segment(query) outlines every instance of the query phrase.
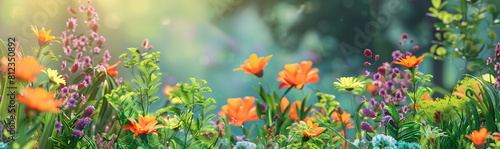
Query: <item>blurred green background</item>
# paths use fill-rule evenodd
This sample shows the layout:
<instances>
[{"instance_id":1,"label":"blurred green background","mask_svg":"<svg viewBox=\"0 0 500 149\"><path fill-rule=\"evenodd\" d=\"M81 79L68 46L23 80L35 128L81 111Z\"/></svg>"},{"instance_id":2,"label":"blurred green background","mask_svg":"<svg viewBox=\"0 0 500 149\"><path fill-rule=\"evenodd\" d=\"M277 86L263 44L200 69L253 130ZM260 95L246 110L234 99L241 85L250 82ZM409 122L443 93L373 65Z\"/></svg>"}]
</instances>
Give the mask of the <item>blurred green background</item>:
<instances>
[{"instance_id":1,"label":"blurred green background","mask_svg":"<svg viewBox=\"0 0 500 149\"><path fill-rule=\"evenodd\" d=\"M380 61L390 61L392 50L410 50L413 45L403 47L398 44L402 33L407 33L421 49L415 55L428 51L434 30L432 25L436 20L426 15L430 1L405 0L246 0L96 0L91 2L100 16L100 25L99 34L106 37L105 49L109 49L113 57L110 63L121 60L117 57L129 47L140 47L143 39L148 38L155 49L162 52L161 71L164 75L163 85L174 85L178 82L189 82L190 77L207 80L213 92L206 95L216 99L219 105L225 105L227 98L250 96L258 96L251 86L258 86L259 79L242 71L233 72L232 69L239 67L250 54L255 53L260 56L274 55L265 70L264 77L272 87L278 88L279 82L275 81L278 72L283 70L283 64L298 63L304 60L311 60L319 71L321 82L306 85L304 89L305 93L316 89L323 92L335 94L341 103L349 105L350 95L335 91L332 83L339 77L363 75L365 70L376 70L376 66L363 66L363 62L369 60L362 55L363 50L368 48L373 50L374 54L380 54ZM35 55L30 49L37 46L36 39L30 29L31 24L52 30L52 35L60 36L62 31L66 30L66 21L71 15L67 12L68 5L78 11L78 5L86 1L64 0L1 0L0 5L0 26L1 38L16 37L27 54ZM458 69L449 63L433 60L429 58L420 65L423 72L437 74L434 79L439 85L450 91L457 78ZM49 48L59 54L63 54L61 44L53 43ZM297 101L302 95L302 91L292 91L289 98ZM130 80L128 74L122 66L118 68L125 80ZM78 30L83 31L82 23L79 19ZM50 64L55 68L60 68L59 62ZM158 92L159 97L164 95Z\"/></svg>"}]
</instances>

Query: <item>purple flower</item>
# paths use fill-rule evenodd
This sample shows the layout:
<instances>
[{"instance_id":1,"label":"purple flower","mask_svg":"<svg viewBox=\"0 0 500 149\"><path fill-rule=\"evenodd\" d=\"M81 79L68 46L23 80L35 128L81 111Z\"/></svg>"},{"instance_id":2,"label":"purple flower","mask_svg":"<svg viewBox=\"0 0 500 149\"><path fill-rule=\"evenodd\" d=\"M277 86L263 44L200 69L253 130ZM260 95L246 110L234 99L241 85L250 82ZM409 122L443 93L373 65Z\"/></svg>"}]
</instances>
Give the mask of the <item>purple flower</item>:
<instances>
[{"instance_id":1,"label":"purple flower","mask_svg":"<svg viewBox=\"0 0 500 149\"><path fill-rule=\"evenodd\" d=\"M68 18L70 19L66 22L67 28L69 31L75 32L75 30L77 25L76 21L77 23L77 19L73 17L72 18Z\"/></svg>"},{"instance_id":2,"label":"purple flower","mask_svg":"<svg viewBox=\"0 0 500 149\"><path fill-rule=\"evenodd\" d=\"M76 104L79 102L73 98L70 98L67 102L68 105L72 107L76 107Z\"/></svg>"},{"instance_id":3,"label":"purple flower","mask_svg":"<svg viewBox=\"0 0 500 149\"><path fill-rule=\"evenodd\" d=\"M86 99L86 98L83 94L81 97L81 103L84 104L85 104L87 100Z\"/></svg>"},{"instance_id":4,"label":"purple flower","mask_svg":"<svg viewBox=\"0 0 500 149\"><path fill-rule=\"evenodd\" d=\"M373 76L374 81L375 80L379 80L380 78L380 73L375 73Z\"/></svg>"},{"instance_id":5,"label":"purple flower","mask_svg":"<svg viewBox=\"0 0 500 149\"><path fill-rule=\"evenodd\" d=\"M498 73L500 73L500 63L499 62L495 62L497 63L494 65L494 70Z\"/></svg>"},{"instance_id":6,"label":"purple flower","mask_svg":"<svg viewBox=\"0 0 500 149\"><path fill-rule=\"evenodd\" d=\"M81 138L83 133L81 130L75 130L72 132L72 136L79 138Z\"/></svg>"},{"instance_id":7,"label":"purple flower","mask_svg":"<svg viewBox=\"0 0 500 149\"><path fill-rule=\"evenodd\" d=\"M369 108L365 108L364 110L363 108L363 113L365 116L373 118L376 117L375 113L370 109Z\"/></svg>"},{"instance_id":8,"label":"purple flower","mask_svg":"<svg viewBox=\"0 0 500 149\"><path fill-rule=\"evenodd\" d=\"M84 113L83 111L82 117L89 117L93 115L91 114L93 114L95 110L94 106L87 106L89 107L85 108Z\"/></svg>"},{"instance_id":9,"label":"purple flower","mask_svg":"<svg viewBox=\"0 0 500 149\"><path fill-rule=\"evenodd\" d=\"M388 115L387 115L383 117L381 122L380 123L381 126L386 126L389 122L393 120L392 116Z\"/></svg>"},{"instance_id":10,"label":"purple flower","mask_svg":"<svg viewBox=\"0 0 500 149\"><path fill-rule=\"evenodd\" d=\"M363 95L361 99L364 103L366 101L366 97Z\"/></svg>"},{"instance_id":11,"label":"purple flower","mask_svg":"<svg viewBox=\"0 0 500 149\"><path fill-rule=\"evenodd\" d=\"M425 127L426 126L427 126L425 122L426 121L421 121L421 125Z\"/></svg>"},{"instance_id":12,"label":"purple flower","mask_svg":"<svg viewBox=\"0 0 500 149\"><path fill-rule=\"evenodd\" d=\"M55 130L60 131L61 130L63 126L61 122L57 121L55 123Z\"/></svg>"},{"instance_id":13,"label":"purple flower","mask_svg":"<svg viewBox=\"0 0 500 149\"><path fill-rule=\"evenodd\" d=\"M66 55L69 56L72 54L72 48L70 46L67 46L63 47L63 50Z\"/></svg>"},{"instance_id":14,"label":"purple flower","mask_svg":"<svg viewBox=\"0 0 500 149\"><path fill-rule=\"evenodd\" d=\"M400 108L401 112L405 113L409 111L409 110L407 105L404 106Z\"/></svg>"},{"instance_id":15,"label":"purple flower","mask_svg":"<svg viewBox=\"0 0 500 149\"><path fill-rule=\"evenodd\" d=\"M87 125L93 120L89 117L85 117L83 118L78 120L75 126L75 129L82 130L87 127Z\"/></svg>"},{"instance_id":16,"label":"purple flower","mask_svg":"<svg viewBox=\"0 0 500 149\"><path fill-rule=\"evenodd\" d=\"M360 125L361 125L361 129L367 132L369 132L373 133L374 131L372 126L368 123L363 121Z\"/></svg>"},{"instance_id":17,"label":"purple flower","mask_svg":"<svg viewBox=\"0 0 500 149\"><path fill-rule=\"evenodd\" d=\"M385 86L388 88L390 88L394 86L394 82L390 80L389 80L385 82Z\"/></svg>"},{"instance_id":18,"label":"purple flower","mask_svg":"<svg viewBox=\"0 0 500 149\"><path fill-rule=\"evenodd\" d=\"M387 92L384 88L380 88L379 93L379 95L383 97L387 95Z\"/></svg>"},{"instance_id":19,"label":"purple flower","mask_svg":"<svg viewBox=\"0 0 500 149\"><path fill-rule=\"evenodd\" d=\"M400 101L403 100L404 96L402 92L398 90L397 92L396 90L395 96L396 100Z\"/></svg>"},{"instance_id":20,"label":"purple flower","mask_svg":"<svg viewBox=\"0 0 500 149\"><path fill-rule=\"evenodd\" d=\"M399 68L395 67L397 68L393 68L392 71L393 74L397 74L401 72L400 71Z\"/></svg>"},{"instance_id":21,"label":"purple flower","mask_svg":"<svg viewBox=\"0 0 500 149\"><path fill-rule=\"evenodd\" d=\"M398 60L404 56L405 55L398 50L392 52L392 56L394 60Z\"/></svg>"},{"instance_id":22,"label":"purple flower","mask_svg":"<svg viewBox=\"0 0 500 149\"><path fill-rule=\"evenodd\" d=\"M369 103L370 106L373 107L377 105L377 100L376 102L375 98L371 97Z\"/></svg>"}]
</instances>

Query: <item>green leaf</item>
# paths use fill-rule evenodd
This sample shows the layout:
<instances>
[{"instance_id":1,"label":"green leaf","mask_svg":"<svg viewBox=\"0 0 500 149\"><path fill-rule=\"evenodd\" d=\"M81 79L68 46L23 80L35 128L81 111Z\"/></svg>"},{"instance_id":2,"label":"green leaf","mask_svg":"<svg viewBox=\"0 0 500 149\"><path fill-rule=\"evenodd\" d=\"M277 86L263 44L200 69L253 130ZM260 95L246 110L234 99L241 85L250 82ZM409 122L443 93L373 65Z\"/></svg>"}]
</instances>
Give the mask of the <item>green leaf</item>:
<instances>
[{"instance_id":1,"label":"green leaf","mask_svg":"<svg viewBox=\"0 0 500 149\"><path fill-rule=\"evenodd\" d=\"M441 2L441 0L432 0L432 4L434 8L440 8Z\"/></svg>"}]
</instances>

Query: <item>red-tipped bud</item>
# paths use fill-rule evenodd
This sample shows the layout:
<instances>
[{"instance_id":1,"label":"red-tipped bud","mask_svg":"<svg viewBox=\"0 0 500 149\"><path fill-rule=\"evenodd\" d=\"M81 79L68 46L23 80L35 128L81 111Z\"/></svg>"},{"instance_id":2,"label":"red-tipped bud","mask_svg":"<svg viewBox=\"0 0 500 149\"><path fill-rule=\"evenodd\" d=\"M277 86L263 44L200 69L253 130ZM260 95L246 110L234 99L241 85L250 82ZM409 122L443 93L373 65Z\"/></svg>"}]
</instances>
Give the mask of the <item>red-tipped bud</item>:
<instances>
[{"instance_id":1,"label":"red-tipped bud","mask_svg":"<svg viewBox=\"0 0 500 149\"><path fill-rule=\"evenodd\" d=\"M398 44L403 45L405 44L401 41L398 41Z\"/></svg>"},{"instance_id":2,"label":"red-tipped bud","mask_svg":"<svg viewBox=\"0 0 500 149\"><path fill-rule=\"evenodd\" d=\"M384 66L380 66L379 68L378 66L378 71L381 75L385 75L386 69L386 67Z\"/></svg>"},{"instance_id":3,"label":"red-tipped bud","mask_svg":"<svg viewBox=\"0 0 500 149\"><path fill-rule=\"evenodd\" d=\"M363 53L364 53L364 54L367 58L371 58L372 56L372 51L369 49L365 49Z\"/></svg>"},{"instance_id":4,"label":"red-tipped bud","mask_svg":"<svg viewBox=\"0 0 500 149\"><path fill-rule=\"evenodd\" d=\"M405 40L408 38L408 34L407 33L403 33L405 34L402 34L402 39Z\"/></svg>"},{"instance_id":5,"label":"red-tipped bud","mask_svg":"<svg viewBox=\"0 0 500 149\"><path fill-rule=\"evenodd\" d=\"M419 50L419 46L415 46L411 49L413 49L413 51L415 51Z\"/></svg>"},{"instance_id":6,"label":"red-tipped bud","mask_svg":"<svg viewBox=\"0 0 500 149\"><path fill-rule=\"evenodd\" d=\"M372 64L368 62L364 62L365 67L366 66L370 65Z\"/></svg>"},{"instance_id":7,"label":"red-tipped bud","mask_svg":"<svg viewBox=\"0 0 500 149\"><path fill-rule=\"evenodd\" d=\"M69 6L68 5L68 9L67 9L69 13L73 16L76 16L77 12Z\"/></svg>"},{"instance_id":8,"label":"red-tipped bud","mask_svg":"<svg viewBox=\"0 0 500 149\"><path fill-rule=\"evenodd\" d=\"M379 55L375 55L375 61L377 61L378 60L380 56Z\"/></svg>"}]
</instances>

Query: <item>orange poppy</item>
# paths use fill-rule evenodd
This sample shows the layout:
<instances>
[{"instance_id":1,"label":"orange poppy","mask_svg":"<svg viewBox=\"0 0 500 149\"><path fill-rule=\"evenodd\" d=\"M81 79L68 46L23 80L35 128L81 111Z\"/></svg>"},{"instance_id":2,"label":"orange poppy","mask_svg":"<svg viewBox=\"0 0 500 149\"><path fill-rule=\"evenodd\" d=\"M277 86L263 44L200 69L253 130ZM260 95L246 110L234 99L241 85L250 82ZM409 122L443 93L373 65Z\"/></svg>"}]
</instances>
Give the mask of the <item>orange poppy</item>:
<instances>
[{"instance_id":1,"label":"orange poppy","mask_svg":"<svg viewBox=\"0 0 500 149\"><path fill-rule=\"evenodd\" d=\"M46 69L44 67L38 64L37 59L31 56L26 56L18 62L16 67L18 68L15 73L16 78L19 78L30 82L34 82L36 80L36 76L44 69Z\"/></svg>"},{"instance_id":2,"label":"orange poppy","mask_svg":"<svg viewBox=\"0 0 500 149\"><path fill-rule=\"evenodd\" d=\"M271 55L270 55L264 58L265 57L257 57L257 55L255 54L251 54L253 55L250 55L249 59L245 60L244 64L241 65L240 68L236 68L232 70L234 71L239 70L244 70L245 72L246 73L253 74L258 77L262 77L264 68L268 63L268 60L273 56Z\"/></svg>"},{"instance_id":3,"label":"orange poppy","mask_svg":"<svg viewBox=\"0 0 500 149\"><path fill-rule=\"evenodd\" d=\"M158 122L154 116L146 116L144 117L141 115L138 116L139 124L135 119L131 118L128 118L128 120L133 124L129 124L127 125L122 129L128 129L133 132L136 136L139 134L148 134L153 133L157 135L158 135L158 132L156 132L156 129L164 128L164 126L162 125L156 125Z\"/></svg>"},{"instance_id":4,"label":"orange poppy","mask_svg":"<svg viewBox=\"0 0 500 149\"><path fill-rule=\"evenodd\" d=\"M50 36L51 30L47 30L46 32L45 28L43 28L39 31L37 27L36 26L32 26L32 28L31 28L34 33L38 39L38 43L40 47L41 47L50 42L54 40L55 39L57 38L53 36ZM56 37L59 38L61 37Z\"/></svg>"},{"instance_id":5,"label":"orange poppy","mask_svg":"<svg viewBox=\"0 0 500 149\"><path fill-rule=\"evenodd\" d=\"M487 132L489 131L485 128L481 128L479 131L475 130L470 135L466 135L464 136L468 138L476 145L483 145L485 142L487 138L492 132Z\"/></svg>"},{"instance_id":6,"label":"orange poppy","mask_svg":"<svg viewBox=\"0 0 500 149\"><path fill-rule=\"evenodd\" d=\"M31 88L27 88L23 91L22 91L18 97L18 101L23 103L29 108L39 112L49 111L55 113L59 113L59 109L58 106L64 101L60 100L55 100L54 97L54 92L48 92L46 91L42 88L41 87L34 89L30 87Z\"/></svg>"},{"instance_id":7,"label":"orange poppy","mask_svg":"<svg viewBox=\"0 0 500 149\"><path fill-rule=\"evenodd\" d=\"M304 61L300 64L287 64L283 67L286 69L280 72L279 73L279 77L275 80L280 81L284 83L280 84L279 89L281 89L285 87L289 88L293 86L297 89L299 89L299 90L303 88L304 84L318 82L320 79L317 73L320 71L316 68L311 68L313 62L309 61Z\"/></svg>"},{"instance_id":8,"label":"orange poppy","mask_svg":"<svg viewBox=\"0 0 500 149\"><path fill-rule=\"evenodd\" d=\"M312 136L316 136L320 134L325 130L327 129L323 127L318 127L319 125L319 123L312 123L312 121L307 119L306 124L309 128L310 129L302 130L301 131L305 137L306 136L310 137Z\"/></svg>"},{"instance_id":9,"label":"orange poppy","mask_svg":"<svg viewBox=\"0 0 500 149\"><path fill-rule=\"evenodd\" d=\"M218 112L221 117L226 117L227 114L228 118L229 124L232 124L236 126L242 126L245 122L249 121L258 120L259 118L256 111L256 106L254 106L255 98L255 97L246 96L244 99L238 98L231 98L227 99L228 104L221 107L222 111Z\"/></svg>"},{"instance_id":10,"label":"orange poppy","mask_svg":"<svg viewBox=\"0 0 500 149\"><path fill-rule=\"evenodd\" d=\"M353 123L353 121L350 121L351 114L350 114L344 111L341 115L338 111L334 111L331 115L333 119L339 123L345 124L346 125L346 129L349 129L354 128Z\"/></svg>"},{"instance_id":11,"label":"orange poppy","mask_svg":"<svg viewBox=\"0 0 500 149\"><path fill-rule=\"evenodd\" d=\"M415 67L417 65L421 62L423 61L424 56L421 56L417 58L416 56L406 56L406 58L402 58L398 60L399 61L394 63L397 64L405 66L409 68Z\"/></svg>"},{"instance_id":12,"label":"orange poppy","mask_svg":"<svg viewBox=\"0 0 500 149\"><path fill-rule=\"evenodd\" d=\"M114 77L118 75L119 73L116 69L116 67L122 62L120 61L119 61L113 65L107 67L106 70L109 76L110 75L112 77Z\"/></svg>"},{"instance_id":13,"label":"orange poppy","mask_svg":"<svg viewBox=\"0 0 500 149\"><path fill-rule=\"evenodd\" d=\"M171 90L176 89L181 89L179 87L175 86L166 85L163 90L164 95L167 97L173 96L172 95L170 92Z\"/></svg>"}]
</instances>

